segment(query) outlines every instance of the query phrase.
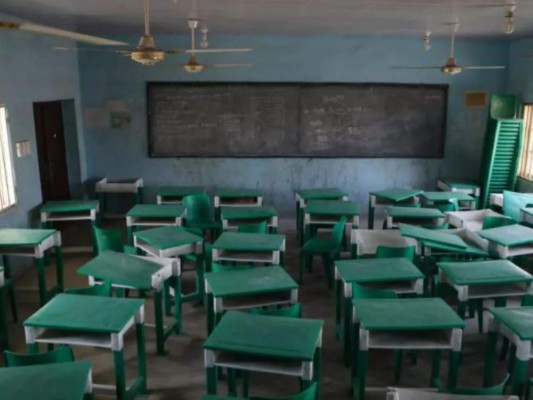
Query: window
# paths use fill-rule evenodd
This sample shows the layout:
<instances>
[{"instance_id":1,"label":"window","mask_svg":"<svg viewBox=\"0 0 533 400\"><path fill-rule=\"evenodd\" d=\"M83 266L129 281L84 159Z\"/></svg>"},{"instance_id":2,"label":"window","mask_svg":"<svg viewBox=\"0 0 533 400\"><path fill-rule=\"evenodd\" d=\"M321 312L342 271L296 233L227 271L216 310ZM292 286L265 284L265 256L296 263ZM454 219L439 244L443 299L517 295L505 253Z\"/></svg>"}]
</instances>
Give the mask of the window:
<instances>
[{"instance_id":1,"label":"window","mask_svg":"<svg viewBox=\"0 0 533 400\"><path fill-rule=\"evenodd\" d=\"M523 144L521 158L519 166L519 170L518 175L521 177L529 180L533 180L533 104L526 104L524 107L524 123Z\"/></svg>"},{"instance_id":2,"label":"window","mask_svg":"<svg viewBox=\"0 0 533 400\"><path fill-rule=\"evenodd\" d=\"M0 105L0 212L16 204L15 185L14 171L12 159L11 142L9 132L6 106Z\"/></svg>"}]
</instances>

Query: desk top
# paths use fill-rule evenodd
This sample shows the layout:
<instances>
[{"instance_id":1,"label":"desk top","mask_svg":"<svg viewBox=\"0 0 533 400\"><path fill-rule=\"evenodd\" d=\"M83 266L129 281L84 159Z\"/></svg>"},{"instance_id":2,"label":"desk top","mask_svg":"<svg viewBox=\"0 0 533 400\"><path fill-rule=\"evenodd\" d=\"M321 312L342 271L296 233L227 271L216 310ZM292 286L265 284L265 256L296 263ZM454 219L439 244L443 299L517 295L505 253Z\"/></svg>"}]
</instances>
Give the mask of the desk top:
<instances>
[{"instance_id":1,"label":"desk top","mask_svg":"<svg viewBox=\"0 0 533 400\"><path fill-rule=\"evenodd\" d=\"M136 314L144 304L144 299L117 298L69 294L59 294L31 316L24 322L24 326L96 333L119 333Z\"/></svg>"},{"instance_id":2,"label":"desk top","mask_svg":"<svg viewBox=\"0 0 533 400\"><path fill-rule=\"evenodd\" d=\"M99 202L95 200L68 200L64 201L49 201L43 204L41 208L41 212L50 213L65 213L86 211L95 210L99 207Z\"/></svg>"},{"instance_id":3,"label":"desk top","mask_svg":"<svg viewBox=\"0 0 533 400\"><path fill-rule=\"evenodd\" d=\"M0 229L0 246L34 246L38 245L48 238L56 233L58 231L51 229Z\"/></svg>"},{"instance_id":4,"label":"desk top","mask_svg":"<svg viewBox=\"0 0 533 400\"><path fill-rule=\"evenodd\" d=\"M19 367L0 368L0 392L4 399L29 400L83 400L92 364L88 361L73 362Z\"/></svg>"},{"instance_id":5,"label":"desk top","mask_svg":"<svg viewBox=\"0 0 533 400\"><path fill-rule=\"evenodd\" d=\"M165 226L136 232L132 233L136 238L159 250L164 250L176 247L202 242L202 238L187 231L181 227L169 226Z\"/></svg>"},{"instance_id":6,"label":"desk top","mask_svg":"<svg viewBox=\"0 0 533 400\"><path fill-rule=\"evenodd\" d=\"M235 232L223 232L215 242L213 243L212 248L217 250L238 251L254 251L258 252L267 251L280 251L285 240L285 235L277 234L262 234Z\"/></svg>"},{"instance_id":7,"label":"desk top","mask_svg":"<svg viewBox=\"0 0 533 400\"><path fill-rule=\"evenodd\" d=\"M392 206L386 208L388 215L394 218L408 218L415 219L438 218L444 218L445 216L441 211L435 208L426 208L404 207L398 207Z\"/></svg>"},{"instance_id":8,"label":"desk top","mask_svg":"<svg viewBox=\"0 0 533 400\"><path fill-rule=\"evenodd\" d=\"M231 207L221 206L221 219L245 219L268 218L277 216L277 212L274 207L270 206L244 206L237 207Z\"/></svg>"},{"instance_id":9,"label":"desk top","mask_svg":"<svg viewBox=\"0 0 533 400\"><path fill-rule=\"evenodd\" d=\"M515 246L524 244L533 243L533 229L521 225L516 224L478 231L477 234L483 238L504 246Z\"/></svg>"},{"instance_id":10,"label":"desk top","mask_svg":"<svg viewBox=\"0 0 533 400\"><path fill-rule=\"evenodd\" d=\"M463 249L468 248L466 244L459 236L440 232L441 231L427 229L406 224L399 224L400 231L403 236L410 237L414 238L418 240L432 242L445 245L454 248Z\"/></svg>"},{"instance_id":11,"label":"desk top","mask_svg":"<svg viewBox=\"0 0 533 400\"><path fill-rule=\"evenodd\" d=\"M510 261L506 260L490 260L488 261L466 262L441 262L437 263L437 267L454 283L458 285L488 285L527 282L533 281L533 276L528 273L517 266Z\"/></svg>"},{"instance_id":12,"label":"desk top","mask_svg":"<svg viewBox=\"0 0 533 400\"><path fill-rule=\"evenodd\" d=\"M341 260L334 263L342 280L347 283L357 282L361 283L378 282L390 282L394 281L422 279L424 276L416 266L412 262L405 258L385 258L373 259Z\"/></svg>"},{"instance_id":13,"label":"desk top","mask_svg":"<svg viewBox=\"0 0 533 400\"><path fill-rule=\"evenodd\" d=\"M305 214L318 215L351 216L355 216L360 215L360 211L358 203L353 201L331 200L310 200L307 204L305 210Z\"/></svg>"},{"instance_id":14,"label":"desk top","mask_svg":"<svg viewBox=\"0 0 533 400\"><path fill-rule=\"evenodd\" d=\"M516 334L523 340L533 340L533 307L529 306L530 307L524 307L488 308L488 311L498 320Z\"/></svg>"},{"instance_id":15,"label":"desk top","mask_svg":"<svg viewBox=\"0 0 533 400\"><path fill-rule=\"evenodd\" d=\"M153 204L138 204L128 211L126 216L131 217L161 218L175 218L180 217L184 214L185 210L184 206L180 204L163 204L159 205Z\"/></svg>"},{"instance_id":16,"label":"desk top","mask_svg":"<svg viewBox=\"0 0 533 400\"><path fill-rule=\"evenodd\" d=\"M264 193L260 190L254 189L231 189L220 189L216 191L215 196L222 198L241 198L262 197Z\"/></svg>"},{"instance_id":17,"label":"desk top","mask_svg":"<svg viewBox=\"0 0 533 400\"><path fill-rule=\"evenodd\" d=\"M304 189L296 190L296 192L301 198L305 200L320 199L339 199L348 195L343 191L337 188L317 188L315 189Z\"/></svg>"},{"instance_id":18,"label":"desk top","mask_svg":"<svg viewBox=\"0 0 533 400\"><path fill-rule=\"evenodd\" d=\"M302 361L312 361L320 338L324 321L270 316L256 315L240 312L228 311L204 343L204 348L216 351L222 351L254 356L259 356Z\"/></svg>"},{"instance_id":19,"label":"desk top","mask_svg":"<svg viewBox=\"0 0 533 400\"><path fill-rule=\"evenodd\" d=\"M205 279L211 289L212 294L216 297L230 297L244 295L282 291L297 289L298 285L282 267L276 266L268 267L257 267L250 269L236 270L206 273Z\"/></svg>"},{"instance_id":20,"label":"desk top","mask_svg":"<svg viewBox=\"0 0 533 400\"><path fill-rule=\"evenodd\" d=\"M389 189L380 191L370 192L370 195L383 199L395 202L403 201L411 198L423 193L423 190L416 189L402 188L396 188L394 189Z\"/></svg>"},{"instance_id":21,"label":"desk top","mask_svg":"<svg viewBox=\"0 0 533 400\"><path fill-rule=\"evenodd\" d=\"M440 298L408 298L404 299L354 299L352 302L363 327L368 330L432 330L461 328L465 328L465 322Z\"/></svg>"},{"instance_id":22,"label":"desk top","mask_svg":"<svg viewBox=\"0 0 533 400\"><path fill-rule=\"evenodd\" d=\"M456 199L459 201L475 201L475 198L463 192L459 191L453 191L455 192L447 191L436 191L428 192L426 191L422 193L421 192L420 197L433 202L447 202L452 199Z\"/></svg>"},{"instance_id":23,"label":"desk top","mask_svg":"<svg viewBox=\"0 0 533 400\"><path fill-rule=\"evenodd\" d=\"M160 264L155 263L142 258L131 255L110 251L105 251L79 268L77 272L83 275L95 277L97 279L106 280L116 284L128 286L142 290L148 290L152 289L152 276L156 274L164 267Z\"/></svg>"},{"instance_id":24,"label":"desk top","mask_svg":"<svg viewBox=\"0 0 533 400\"><path fill-rule=\"evenodd\" d=\"M156 195L159 196L166 196L183 197L189 195L197 194L201 194L205 192L204 188L200 186L167 186L165 187L161 187L157 190Z\"/></svg>"}]
</instances>

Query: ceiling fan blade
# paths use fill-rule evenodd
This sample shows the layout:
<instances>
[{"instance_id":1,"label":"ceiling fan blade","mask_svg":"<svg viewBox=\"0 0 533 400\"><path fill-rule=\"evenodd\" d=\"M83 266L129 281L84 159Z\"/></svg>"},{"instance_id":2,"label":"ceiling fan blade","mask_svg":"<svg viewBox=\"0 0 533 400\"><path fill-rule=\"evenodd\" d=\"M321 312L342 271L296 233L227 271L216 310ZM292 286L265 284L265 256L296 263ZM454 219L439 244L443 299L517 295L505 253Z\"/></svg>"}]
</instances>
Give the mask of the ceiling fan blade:
<instances>
[{"instance_id":1,"label":"ceiling fan blade","mask_svg":"<svg viewBox=\"0 0 533 400\"><path fill-rule=\"evenodd\" d=\"M115 53L123 55L130 55L132 51L132 50L107 49L103 48L88 48L84 47L80 48L74 48L59 46L53 47L54 50L63 51L74 51L95 52L100 52Z\"/></svg>"},{"instance_id":2,"label":"ceiling fan blade","mask_svg":"<svg viewBox=\"0 0 533 400\"><path fill-rule=\"evenodd\" d=\"M462 68L466 70L499 70L504 69L507 67L503 66L463 66Z\"/></svg>"},{"instance_id":3,"label":"ceiling fan blade","mask_svg":"<svg viewBox=\"0 0 533 400\"><path fill-rule=\"evenodd\" d=\"M443 67L441 66L414 66L410 67L408 66L406 67L390 67L390 69L426 69L430 70L437 69L439 70Z\"/></svg>"},{"instance_id":4,"label":"ceiling fan blade","mask_svg":"<svg viewBox=\"0 0 533 400\"><path fill-rule=\"evenodd\" d=\"M250 63L242 63L240 64L212 64L206 65L207 67L212 68L230 68L247 67L251 67L254 65Z\"/></svg>"},{"instance_id":5,"label":"ceiling fan blade","mask_svg":"<svg viewBox=\"0 0 533 400\"><path fill-rule=\"evenodd\" d=\"M249 52L253 50L254 49L249 48L235 49L224 49L220 48L222 49L193 49L195 50L189 49L183 51L188 54L195 53L216 53L241 52Z\"/></svg>"},{"instance_id":6,"label":"ceiling fan blade","mask_svg":"<svg viewBox=\"0 0 533 400\"><path fill-rule=\"evenodd\" d=\"M0 21L0 29L11 30L18 30L35 33L65 38L94 45L113 46L117 46L128 45L128 43L112 40L90 35L83 34L66 30L40 25L22 22L4 21Z\"/></svg>"}]
</instances>

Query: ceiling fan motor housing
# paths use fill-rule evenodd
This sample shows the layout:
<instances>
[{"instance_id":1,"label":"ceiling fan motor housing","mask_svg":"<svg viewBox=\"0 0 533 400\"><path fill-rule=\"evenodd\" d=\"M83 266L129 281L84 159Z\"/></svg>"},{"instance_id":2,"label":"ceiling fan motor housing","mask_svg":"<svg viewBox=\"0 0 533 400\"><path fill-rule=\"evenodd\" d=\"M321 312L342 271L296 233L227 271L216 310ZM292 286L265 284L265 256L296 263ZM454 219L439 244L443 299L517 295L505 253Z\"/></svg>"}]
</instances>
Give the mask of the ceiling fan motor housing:
<instances>
[{"instance_id":1,"label":"ceiling fan motor housing","mask_svg":"<svg viewBox=\"0 0 533 400\"><path fill-rule=\"evenodd\" d=\"M155 43L153 37L149 35L143 35L140 40L138 46L138 51L131 52L131 58L135 61L144 65L150 66L162 61L165 59L165 52L161 51L155 49Z\"/></svg>"}]
</instances>

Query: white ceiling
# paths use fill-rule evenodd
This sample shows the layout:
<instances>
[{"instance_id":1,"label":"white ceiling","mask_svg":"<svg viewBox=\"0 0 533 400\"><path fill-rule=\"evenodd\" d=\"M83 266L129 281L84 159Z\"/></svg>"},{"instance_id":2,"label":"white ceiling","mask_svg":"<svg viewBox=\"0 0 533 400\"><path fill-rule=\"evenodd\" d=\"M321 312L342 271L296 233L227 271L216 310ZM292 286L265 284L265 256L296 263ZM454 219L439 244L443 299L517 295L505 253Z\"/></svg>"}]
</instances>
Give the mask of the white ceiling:
<instances>
[{"instance_id":1,"label":"white ceiling","mask_svg":"<svg viewBox=\"0 0 533 400\"><path fill-rule=\"evenodd\" d=\"M378 35L421 35L427 28L439 36L449 33L444 23L458 19L461 24L459 35L478 38L489 37L510 38L503 34L503 8L496 5L510 4L511 0L207 0L152 0L152 33L157 34L183 33L186 29L185 19L194 14L206 21L211 33L247 35L252 34L313 35L326 34L336 35L351 34ZM84 33L97 34L136 34L142 32L142 0L0 0L0 13L5 13L39 23L65 28L74 28ZM533 35L533 0L517 0L514 37Z\"/></svg>"}]
</instances>

